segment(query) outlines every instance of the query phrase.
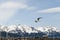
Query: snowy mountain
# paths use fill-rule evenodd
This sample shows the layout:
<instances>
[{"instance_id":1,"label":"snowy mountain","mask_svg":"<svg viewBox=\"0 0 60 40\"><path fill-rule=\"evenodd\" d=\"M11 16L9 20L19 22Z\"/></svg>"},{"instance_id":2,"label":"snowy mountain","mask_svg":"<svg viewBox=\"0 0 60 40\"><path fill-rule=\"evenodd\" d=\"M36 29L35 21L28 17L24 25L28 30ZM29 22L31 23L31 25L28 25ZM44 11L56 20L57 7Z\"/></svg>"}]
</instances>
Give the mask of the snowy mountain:
<instances>
[{"instance_id":1,"label":"snowy mountain","mask_svg":"<svg viewBox=\"0 0 60 40\"><path fill-rule=\"evenodd\" d=\"M43 27L32 27L25 25L15 25L5 26L1 25L0 27L0 31L2 31L14 33L18 33L18 31L29 33L33 33L44 32L51 32L55 31L58 32L58 31L55 27L51 26Z\"/></svg>"},{"instance_id":2,"label":"snowy mountain","mask_svg":"<svg viewBox=\"0 0 60 40\"><path fill-rule=\"evenodd\" d=\"M29 33L38 33L38 31L32 27L30 27L26 25L11 25L9 26L0 26L0 31L2 31L14 33L18 33L18 31Z\"/></svg>"},{"instance_id":3,"label":"snowy mountain","mask_svg":"<svg viewBox=\"0 0 60 40\"><path fill-rule=\"evenodd\" d=\"M0 31L2 34L1 35L9 33L7 34L11 36L13 35L16 36L27 36L31 37L29 36L33 37L34 36L39 37L43 35L51 36L52 38L52 34L56 34L54 35L60 34L60 31L56 29L56 28L52 26L42 27L33 27L25 25L19 25L21 24L17 25L13 25L7 26L0 25Z\"/></svg>"}]
</instances>

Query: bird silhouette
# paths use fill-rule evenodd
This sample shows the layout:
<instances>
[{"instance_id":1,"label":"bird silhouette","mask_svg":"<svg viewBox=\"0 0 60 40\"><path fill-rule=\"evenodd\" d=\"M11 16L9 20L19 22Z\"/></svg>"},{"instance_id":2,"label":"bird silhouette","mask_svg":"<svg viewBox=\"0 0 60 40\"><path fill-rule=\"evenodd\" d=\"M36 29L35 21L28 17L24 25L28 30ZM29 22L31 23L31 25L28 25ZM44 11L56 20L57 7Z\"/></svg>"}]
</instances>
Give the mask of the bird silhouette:
<instances>
[{"instance_id":1,"label":"bird silhouette","mask_svg":"<svg viewBox=\"0 0 60 40\"><path fill-rule=\"evenodd\" d=\"M36 23L40 21L39 20L43 17L38 17L35 21Z\"/></svg>"}]
</instances>

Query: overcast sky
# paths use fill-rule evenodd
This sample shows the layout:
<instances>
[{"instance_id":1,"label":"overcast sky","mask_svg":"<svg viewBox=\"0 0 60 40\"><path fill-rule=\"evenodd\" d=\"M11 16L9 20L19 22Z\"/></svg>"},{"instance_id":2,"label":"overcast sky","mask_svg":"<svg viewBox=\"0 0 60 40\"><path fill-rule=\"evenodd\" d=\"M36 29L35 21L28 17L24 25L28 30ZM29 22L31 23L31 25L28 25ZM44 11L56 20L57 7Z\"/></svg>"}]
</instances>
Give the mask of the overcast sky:
<instances>
[{"instance_id":1,"label":"overcast sky","mask_svg":"<svg viewBox=\"0 0 60 40\"><path fill-rule=\"evenodd\" d=\"M24 24L32 26L46 26L51 25L57 27L55 28L60 28L60 0L0 0L0 24L5 25L18 24ZM34 22L37 17L41 17L43 18L39 21L41 22L36 23Z\"/></svg>"}]
</instances>

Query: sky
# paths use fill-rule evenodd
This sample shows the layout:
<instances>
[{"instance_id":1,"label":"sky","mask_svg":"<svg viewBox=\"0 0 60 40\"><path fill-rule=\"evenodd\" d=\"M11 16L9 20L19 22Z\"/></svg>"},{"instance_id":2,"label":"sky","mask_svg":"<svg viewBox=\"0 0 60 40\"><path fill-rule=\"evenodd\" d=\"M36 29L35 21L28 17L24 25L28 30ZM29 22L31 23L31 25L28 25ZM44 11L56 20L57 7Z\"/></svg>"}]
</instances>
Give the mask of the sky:
<instances>
[{"instance_id":1,"label":"sky","mask_svg":"<svg viewBox=\"0 0 60 40\"><path fill-rule=\"evenodd\" d=\"M23 24L31 26L35 27L33 26L47 26L51 25L56 27L56 28L60 29L60 0L0 0L0 24L2 25L6 25L19 24ZM41 17L43 18L39 21L41 22L35 23L35 19L39 17Z\"/></svg>"}]
</instances>

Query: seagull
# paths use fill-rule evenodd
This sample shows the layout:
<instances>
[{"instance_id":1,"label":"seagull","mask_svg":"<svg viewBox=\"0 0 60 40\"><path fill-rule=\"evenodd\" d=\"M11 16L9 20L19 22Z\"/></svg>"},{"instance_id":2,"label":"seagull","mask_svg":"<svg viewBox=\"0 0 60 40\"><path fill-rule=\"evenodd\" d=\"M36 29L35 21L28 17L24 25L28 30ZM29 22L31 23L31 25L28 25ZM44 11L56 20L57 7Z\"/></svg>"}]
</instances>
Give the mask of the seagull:
<instances>
[{"instance_id":1,"label":"seagull","mask_svg":"<svg viewBox=\"0 0 60 40\"><path fill-rule=\"evenodd\" d=\"M35 21L36 23L40 21L39 20L43 17L38 17Z\"/></svg>"}]
</instances>

